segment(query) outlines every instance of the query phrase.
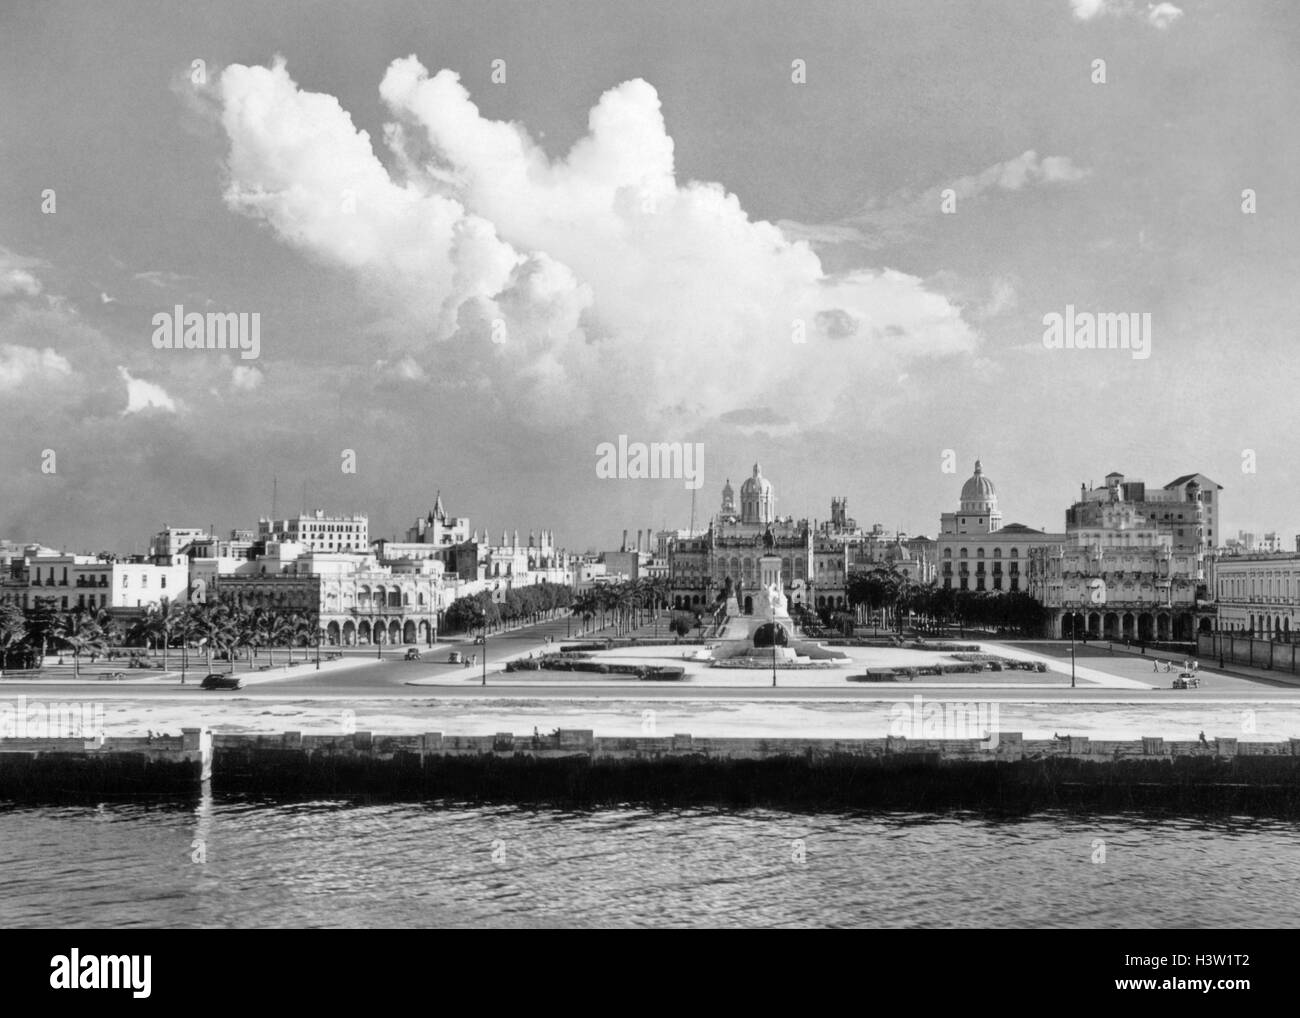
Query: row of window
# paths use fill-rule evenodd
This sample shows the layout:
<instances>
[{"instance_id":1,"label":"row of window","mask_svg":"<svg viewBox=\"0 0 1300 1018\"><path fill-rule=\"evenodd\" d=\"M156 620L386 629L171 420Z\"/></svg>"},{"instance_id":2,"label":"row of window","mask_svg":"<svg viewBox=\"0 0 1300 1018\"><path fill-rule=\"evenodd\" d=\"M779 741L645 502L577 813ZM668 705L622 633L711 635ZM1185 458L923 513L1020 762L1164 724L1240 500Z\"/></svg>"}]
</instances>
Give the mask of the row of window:
<instances>
[{"instance_id":1,"label":"row of window","mask_svg":"<svg viewBox=\"0 0 1300 1018\"><path fill-rule=\"evenodd\" d=\"M89 586L108 586L108 574L101 574L97 577L83 574L78 576L75 585L80 587ZM65 567L63 578L56 583L53 566L51 572L44 582L44 586L68 586L67 571ZM149 573L141 573L139 587L148 588ZM32 586L42 585L39 568L35 568ZM163 573L160 577L159 589L167 589L167 575ZM129 587L129 574L123 572L121 586L125 588Z\"/></svg>"},{"instance_id":2,"label":"row of window","mask_svg":"<svg viewBox=\"0 0 1300 1018\"><path fill-rule=\"evenodd\" d=\"M1271 570L1219 578L1218 589L1221 597L1228 598L1245 599L1255 597L1276 597L1291 600L1295 599L1300 588L1300 580L1296 573Z\"/></svg>"},{"instance_id":3,"label":"row of window","mask_svg":"<svg viewBox=\"0 0 1300 1018\"><path fill-rule=\"evenodd\" d=\"M993 575L991 587L987 586L984 574L980 573L975 576L976 583L973 589L978 592L990 590L997 592L1004 591L1002 575ZM956 589L964 591L971 590L969 576L963 572L959 577ZM1020 591L1019 576L1012 574L1009 578L1009 585L1004 589L1008 592L1016 592ZM943 579L943 588L948 589L954 589L953 578L950 574L944 574Z\"/></svg>"}]
</instances>

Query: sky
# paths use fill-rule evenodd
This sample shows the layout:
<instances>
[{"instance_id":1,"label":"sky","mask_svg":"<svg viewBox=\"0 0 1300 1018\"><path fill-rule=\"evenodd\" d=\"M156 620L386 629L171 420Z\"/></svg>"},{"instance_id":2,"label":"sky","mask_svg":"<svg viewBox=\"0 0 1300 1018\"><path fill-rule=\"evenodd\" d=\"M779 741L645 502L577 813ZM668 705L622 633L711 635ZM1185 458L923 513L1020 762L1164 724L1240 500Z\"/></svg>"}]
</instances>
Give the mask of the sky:
<instances>
[{"instance_id":1,"label":"sky","mask_svg":"<svg viewBox=\"0 0 1300 1018\"><path fill-rule=\"evenodd\" d=\"M1293 383L1300 259L1295 97L1300 80L1300 7L1282 0L895 2L291 3L10 2L0 15L0 537L84 551L141 551L162 526L253 527L260 516L314 510L369 513L372 536L399 536L441 496L448 511L492 532L550 528L569 549L616 547L624 529L700 524L760 461L782 515L825 520L837 495L860 524L934 534L978 458L998 488L1004 520L1057 531L1080 486L1115 470L1157 485L1198 470L1222 484L1222 530L1297 532ZM702 457L699 479L601 476L599 446L687 442ZM158 349L179 304L184 314L258 315L258 349ZM1149 315L1143 350L1049 347L1048 322L1078 315Z\"/></svg>"}]
</instances>

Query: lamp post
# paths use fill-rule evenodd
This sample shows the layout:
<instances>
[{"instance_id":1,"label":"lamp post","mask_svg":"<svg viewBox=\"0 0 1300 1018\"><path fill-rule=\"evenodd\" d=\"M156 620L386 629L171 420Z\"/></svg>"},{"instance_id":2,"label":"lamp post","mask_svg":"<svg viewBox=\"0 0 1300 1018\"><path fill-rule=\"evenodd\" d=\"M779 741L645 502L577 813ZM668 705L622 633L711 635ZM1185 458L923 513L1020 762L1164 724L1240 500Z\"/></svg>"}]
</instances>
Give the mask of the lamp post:
<instances>
[{"instance_id":1,"label":"lamp post","mask_svg":"<svg viewBox=\"0 0 1300 1018\"><path fill-rule=\"evenodd\" d=\"M771 634L773 650L772 663L773 670L772 673L772 686L774 689L777 685L777 642L776 638L777 624L774 620L771 624L772 629Z\"/></svg>"},{"instance_id":2,"label":"lamp post","mask_svg":"<svg viewBox=\"0 0 1300 1018\"><path fill-rule=\"evenodd\" d=\"M483 619L483 665L481 682L481 686L486 686L487 645L487 639L488 618L486 610L484 610Z\"/></svg>"},{"instance_id":3,"label":"lamp post","mask_svg":"<svg viewBox=\"0 0 1300 1018\"><path fill-rule=\"evenodd\" d=\"M1076 688L1075 665L1075 632L1078 617L1076 613L1070 612L1071 651L1071 689Z\"/></svg>"}]
</instances>

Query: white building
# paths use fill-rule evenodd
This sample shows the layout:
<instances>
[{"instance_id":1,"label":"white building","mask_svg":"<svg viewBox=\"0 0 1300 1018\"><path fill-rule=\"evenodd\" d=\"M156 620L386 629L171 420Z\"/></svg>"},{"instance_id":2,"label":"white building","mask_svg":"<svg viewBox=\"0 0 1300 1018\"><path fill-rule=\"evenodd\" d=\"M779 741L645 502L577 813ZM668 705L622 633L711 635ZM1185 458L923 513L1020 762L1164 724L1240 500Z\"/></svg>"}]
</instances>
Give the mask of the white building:
<instances>
[{"instance_id":1,"label":"white building","mask_svg":"<svg viewBox=\"0 0 1300 1018\"><path fill-rule=\"evenodd\" d=\"M114 609L143 611L165 599L174 600L185 597L188 579L187 564L160 565L144 560L118 561L88 556L57 554L26 558L14 578L18 583L10 586L10 599L24 609L34 608L38 598L53 598L59 611Z\"/></svg>"},{"instance_id":2,"label":"white building","mask_svg":"<svg viewBox=\"0 0 1300 1018\"><path fill-rule=\"evenodd\" d=\"M1300 623L1300 552L1245 554L1221 557L1217 562L1215 582L1217 628L1287 642Z\"/></svg>"},{"instance_id":3,"label":"white building","mask_svg":"<svg viewBox=\"0 0 1300 1018\"><path fill-rule=\"evenodd\" d=\"M326 552L351 552L368 553L370 549L368 518L365 514L327 515L318 508L312 515L305 514L276 521L265 518L259 519L258 536L259 541L281 541L301 544L310 550Z\"/></svg>"},{"instance_id":4,"label":"white building","mask_svg":"<svg viewBox=\"0 0 1300 1018\"><path fill-rule=\"evenodd\" d=\"M973 475L962 486L958 510L942 514L940 533L934 543L938 585L944 588L977 592L1028 592L1031 550L1063 544L1065 535L1038 530L1016 523L1004 525L995 484L982 472L982 464L977 459Z\"/></svg>"}]
</instances>

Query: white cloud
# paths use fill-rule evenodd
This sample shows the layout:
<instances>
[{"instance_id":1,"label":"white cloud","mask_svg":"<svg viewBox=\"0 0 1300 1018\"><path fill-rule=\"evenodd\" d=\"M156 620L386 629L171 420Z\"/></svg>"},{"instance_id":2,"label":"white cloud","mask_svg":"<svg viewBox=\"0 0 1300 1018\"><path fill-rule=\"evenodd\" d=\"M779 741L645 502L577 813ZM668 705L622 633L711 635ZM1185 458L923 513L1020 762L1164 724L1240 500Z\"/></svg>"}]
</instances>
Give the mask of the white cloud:
<instances>
[{"instance_id":1,"label":"white cloud","mask_svg":"<svg viewBox=\"0 0 1300 1018\"><path fill-rule=\"evenodd\" d=\"M71 375L71 366L67 359L49 348L41 350L26 346L5 343L0 345L0 391L12 391L36 382L53 380Z\"/></svg>"},{"instance_id":2,"label":"white cloud","mask_svg":"<svg viewBox=\"0 0 1300 1018\"><path fill-rule=\"evenodd\" d=\"M980 317L985 318L995 317L1006 311L1013 310L1018 304L1018 295L1014 284L1011 280L1004 278L998 278L992 281L990 294L987 301L980 310Z\"/></svg>"},{"instance_id":3,"label":"white cloud","mask_svg":"<svg viewBox=\"0 0 1300 1018\"><path fill-rule=\"evenodd\" d=\"M1136 0L1069 0L1075 18L1082 21L1088 21L1102 15L1135 17L1144 16L1148 23L1159 29L1165 29L1184 12L1169 1L1146 5L1145 12Z\"/></svg>"},{"instance_id":4,"label":"white cloud","mask_svg":"<svg viewBox=\"0 0 1300 1018\"><path fill-rule=\"evenodd\" d=\"M252 391L260 387L264 380L264 376L260 369L254 366L239 365L233 368L232 372L231 383L235 389L245 391Z\"/></svg>"},{"instance_id":5,"label":"white cloud","mask_svg":"<svg viewBox=\"0 0 1300 1018\"><path fill-rule=\"evenodd\" d=\"M194 278L167 270L146 270L134 274L132 278L138 281L145 282L153 286L161 288Z\"/></svg>"},{"instance_id":6,"label":"white cloud","mask_svg":"<svg viewBox=\"0 0 1300 1018\"><path fill-rule=\"evenodd\" d=\"M1101 13L1108 7L1107 0L1070 0L1074 15L1080 20L1089 20Z\"/></svg>"},{"instance_id":7,"label":"white cloud","mask_svg":"<svg viewBox=\"0 0 1300 1018\"><path fill-rule=\"evenodd\" d=\"M160 386L134 377L123 367L119 366L117 369L119 376L127 385L127 406L123 412L123 416L140 412L152 408L175 413L178 408L176 403Z\"/></svg>"},{"instance_id":8,"label":"white cloud","mask_svg":"<svg viewBox=\"0 0 1300 1018\"><path fill-rule=\"evenodd\" d=\"M976 176L960 178L951 185L959 198L977 195L995 186L1002 189L1015 191L1030 183L1065 183L1084 179L1091 171L1075 166L1069 157L1059 156L1045 157L1040 161L1035 151L1028 150L1019 156L1003 163L995 164Z\"/></svg>"},{"instance_id":9,"label":"white cloud","mask_svg":"<svg viewBox=\"0 0 1300 1018\"><path fill-rule=\"evenodd\" d=\"M41 283L30 270L43 264L40 260L19 255L0 245L0 297L34 297L40 295L42 288Z\"/></svg>"},{"instance_id":10,"label":"white cloud","mask_svg":"<svg viewBox=\"0 0 1300 1018\"><path fill-rule=\"evenodd\" d=\"M1182 16L1182 10L1171 3L1164 2L1148 6L1147 19L1149 23L1158 28L1163 29L1167 28L1173 21Z\"/></svg>"},{"instance_id":11,"label":"white cloud","mask_svg":"<svg viewBox=\"0 0 1300 1018\"><path fill-rule=\"evenodd\" d=\"M1053 185L1073 183L1087 178L1093 171L1075 165L1069 156L1048 156L1040 159L1035 150L1028 150L1014 158L991 165L981 172L931 187L918 195L912 192L900 192L883 201L873 201L860 210L832 224L805 224L784 220L777 224L791 241L801 240L824 245L852 244L871 247L890 242L900 242L911 236L918 224L940 215L947 201L955 197L957 207L988 192L997 190L1017 192L1032 185Z\"/></svg>"},{"instance_id":12,"label":"white cloud","mask_svg":"<svg viewBox=\"0 0 1300 1018\"><path fill-rule=\"evenodd\" d=\"M416 382L423 381L427 378L427 374L422 366L411 356L408 355L395 362L391 362L386 359L380 359L375 362L375 371L396 379Z\"/></svg>"},{"instance_id":13,"label":"white cloud","mask_svg":"<svg viewBox=\"0 0 1300 1018\"><path fill-rule=\"evenodd\" d=\"M491 379L491 391L537 423L555 423L604 411L698 421L739 408L767 405L777 395L794 420L826 419L836 402L887 356L900 360L971 350L977 338L955 307L914 277L882 268L829 276L808 244L793 242L771 223L752 220L721 184L676 181L673 148L654 88L639 78L608 90L590 112L587 132L563 158L549 159L521 126L482 117L455 73L443 70L431 77L413 56L392 62L379 89L396 122L385 127L385 140L400 175L389 173L334 97L299 90L279 59L270 67L229 66L220 76L221 120L229 141L227 203L232 209L267 222L283 241L322 261L351 269L379 313L403 327L397 340L436 378ZM852 338L832 337L819 331L817 317L833 310L859 323ZM806 324L806 343L793 342L797 322Z\"/></svg>"}]
</instances>

